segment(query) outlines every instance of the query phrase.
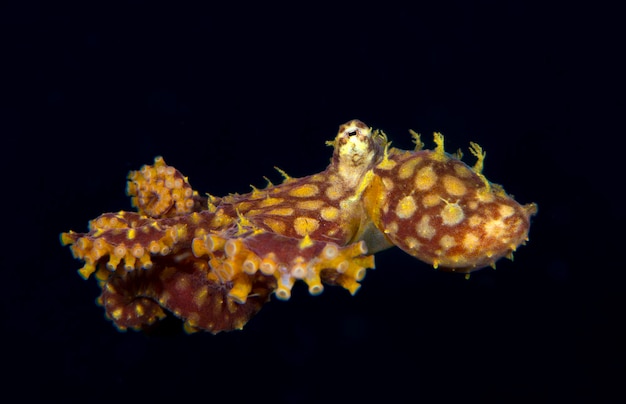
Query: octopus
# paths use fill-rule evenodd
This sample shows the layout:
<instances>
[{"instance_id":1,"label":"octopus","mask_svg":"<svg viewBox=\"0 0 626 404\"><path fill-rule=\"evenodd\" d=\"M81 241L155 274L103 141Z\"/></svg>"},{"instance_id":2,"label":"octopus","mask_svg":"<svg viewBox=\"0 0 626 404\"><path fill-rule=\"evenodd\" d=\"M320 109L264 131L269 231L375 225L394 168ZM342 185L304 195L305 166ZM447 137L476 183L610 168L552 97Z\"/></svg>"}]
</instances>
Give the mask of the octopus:
<instances>
[{"instance_id":1,"label":"octopus","mask_svg":"<svg viewBox=\"0 0 626 404\"><path fill-rule=\"evenodd\" d=\"M486 154L479 145L471 142L469 150L477 159L471 167L461 161L461 153L450 154L444 151L444 136L434 133L435 149L425 150L419 134L410 130L416 149L409 151L393 148L384 131L372 129L359 120L352 120L340 126L336 138L326 143L334 148L330 163L323 172L300 178L292 178L278 168L284 179L280 185L269 184L263 189L252 188L252 192L218 197L194 190L186 177L160 157L128 175L127 192L136 211L105 213L90 221L86 234L72 231L61 233L61 243L69 246L74 257L85 262L79 273L85 279L94 276L102 290L97 302L119 330L143 330L170 314L182 319L186 332L205 331L215 333L242 328L273 296L288 301L295 282L305 282L311 295L319 295L327 286L338 285L355 295L368 269L374 268L374 254L394 246L435 268L465 274L494 264L502 257L512 258L512 252L527 241L531 218L537 211L537 204L520 205L498 185L487 180L482 172Z\"/></svg>"}]
</instances>

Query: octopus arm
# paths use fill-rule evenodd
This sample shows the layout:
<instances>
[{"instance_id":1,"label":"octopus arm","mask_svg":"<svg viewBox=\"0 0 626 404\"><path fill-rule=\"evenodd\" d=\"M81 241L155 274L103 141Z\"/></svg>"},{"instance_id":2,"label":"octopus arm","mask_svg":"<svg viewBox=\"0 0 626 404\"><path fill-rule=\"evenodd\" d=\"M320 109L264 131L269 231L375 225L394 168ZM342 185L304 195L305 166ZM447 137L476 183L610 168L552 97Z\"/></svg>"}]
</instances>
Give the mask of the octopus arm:
<instances>
[{"instance_id":1,"label":"octopus arm","mask_svg":"<svg viewBox=\"0 0 626 404\"><path fill-rule=\"evenodd\" d=\"M223 281L234 282L233 287L229 293L229 297L241 303L246 303L252 286L238 278L241 274L252 275L261 274L276 281L275 295L282 300L290 299L292 286L300 279L306 283L311 294L316 295L323 291L322 280L342 286L354 294L358 289L367 269L375 267L373 255L367 255L367 247L363 241L343 246L330 242L315 240L307 236L301 239L286 236L262 230L257 230L249 234L226 239L216 234L210 234L194 240L192 248L195 256L208 258L211 268Z\"/></svg>"},{"instance_id":2,"label":"octopus arm","mask_svg":"<svg viewBox=\"0 0 626 404\"><path fill-rule=\"evenodd\" d=\"M127 193L131 199L131 204L137 208L139 214L155 218L171 217L184 215L206 209L207 203L207 198L201 197L190 185L187 178L179 171L173 167L166 164L161 156L155 158L153 165L145 165L139 170L130 172L128 176Z\"/></svg>"},{"instance_id":3,"label":"octopus arm","mask_svg":"<svg viewBox=\"0 0 626 404\"><path fill-rule=\"evenodd\" d=\"M275 286L272 279L260 276L252 276L247 280L252 286L250 294L245 302L238 302L229 297L229 292L232 287L232 283L222 283L207 276L206 263L189 255L182 259L165 259L158 262L151 270L114 275L103 284L101 296L98 301L105 309L107 317L112 320L118 329L123 330L130 328L137 330L145 328L165 316L166 310L184 321L184 329L188 332L203 330L213 333L241 329L262 307L267 301Z\"/></svg>"}]
</instances>

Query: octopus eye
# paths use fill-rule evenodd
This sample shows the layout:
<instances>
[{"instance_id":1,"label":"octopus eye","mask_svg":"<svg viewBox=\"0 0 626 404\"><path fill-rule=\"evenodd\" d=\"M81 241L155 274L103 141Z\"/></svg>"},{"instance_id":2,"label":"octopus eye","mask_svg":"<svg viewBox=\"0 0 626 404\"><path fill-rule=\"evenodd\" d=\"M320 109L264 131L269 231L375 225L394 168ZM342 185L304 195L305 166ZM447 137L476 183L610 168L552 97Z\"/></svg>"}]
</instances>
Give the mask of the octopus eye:
<instances>
[{"instance_id":1,"label":"octopus eye","mask_svg":"<svg viewBox=\"0 0 626 404\"><path fill-rule=\"evenodd\" d=\"M359 131L355 129L355 130L348 132L348 134L349 136L353 136L357 134L358 132Z\"/></svg>"}]
</instances>

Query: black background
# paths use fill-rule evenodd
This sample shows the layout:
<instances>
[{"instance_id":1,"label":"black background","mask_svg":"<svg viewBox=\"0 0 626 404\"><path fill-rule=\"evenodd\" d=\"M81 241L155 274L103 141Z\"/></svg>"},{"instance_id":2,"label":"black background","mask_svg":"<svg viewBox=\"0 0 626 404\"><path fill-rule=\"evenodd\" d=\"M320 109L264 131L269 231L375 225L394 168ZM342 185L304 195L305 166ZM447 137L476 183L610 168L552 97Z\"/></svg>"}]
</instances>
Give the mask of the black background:
<instances>
[{"instance_id":1,"label":"black background","mask_svg":"<svg viewBox=\"0 0 626 404\"><path fill-rule=\"evenodd\" d=\"M354 402L365 399L403 401L616 402L622 398L626 364L624 245L623 158L622 19L618 11L566 2L487 1L413 2L409 5L328 6L315 2L274 7L263 2L218 7L180 2L21 2L0 5L3 73L1 107L4 248L1 258L3 394L62 401L108 402L188 400L246 402ZM488 152L485 174L523 203L539 203L528 245L519 250L514 261L500 261L497 270L482 270L466 281L462 276L438 272L394 248L376 255L377 269L368 273L356 297L335 287L314 298L297 284L290 302L272 301L242 331L212 335L204 333L185 335L178 321L167 321L153 334L117 331L94 303L98 290L94 280L83 281L75 272L81 265L58 241L60 231L85 231L88 221L103 212L131 209L125 193L125 175L160 156L187 175L195 189L218 196L265 186L264 175L279 183L275 164L295 178L324 170L332 152L323 142L333 139L340 123L356 118L385 131L397 147L412 148L409 127L423 134L430 149L432 131L444 132L448 152L477 141Z\"/></svg>"}]
</instances>

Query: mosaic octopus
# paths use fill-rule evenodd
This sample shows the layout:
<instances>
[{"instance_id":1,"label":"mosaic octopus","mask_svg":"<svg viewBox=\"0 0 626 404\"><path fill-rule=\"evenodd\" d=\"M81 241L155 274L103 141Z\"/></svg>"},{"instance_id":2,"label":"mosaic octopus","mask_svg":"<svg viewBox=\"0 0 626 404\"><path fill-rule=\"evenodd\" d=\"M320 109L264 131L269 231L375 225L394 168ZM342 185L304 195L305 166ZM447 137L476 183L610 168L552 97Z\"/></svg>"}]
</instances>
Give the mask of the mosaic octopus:
<instances>
[{"instance_id":1,"label":"mosaic octopus","mask_svg":"<svg viewBox=\"0 0 626 404\"><path fill-rule=\"evenodd\" d=\"M326 285L338 285L355 294L368 268L374 268L374 253L395 246L435 268L468 274L472 271L495 264L498 259L511 256L518 246L528 240L530 217L537 212L536 204L520 205L498 185L488 181L482 173L485 154L477 144L471 143L470 152L478 159L473 167L464 164L458 155L444 152L444 137L438 133L434 134L435 150L425 150L418 134L411 130L416 150L408 151L392 148L384 132L371 129L357 119L341 125L334 141L326 142L335 149L329 165L324 172L301 178L291 178L280 169L284 182L244 194L232 194L221 198L210 195L202 196L190 186L187 178L159 157L150 165L129 173L127 191L137 212L106 213L90 221L88 233L69 232L60 234L62 244L69 245L74 256L86 264L78 271L84 279L94 275L103 290L98 302L119 330L146 328L171 313L183 320L186 332L204 330L214 333L242 328L274 294L278 299L289 300L294 282L304 281L312 295L320 294Z\"/></svg>"}]
</instances>

